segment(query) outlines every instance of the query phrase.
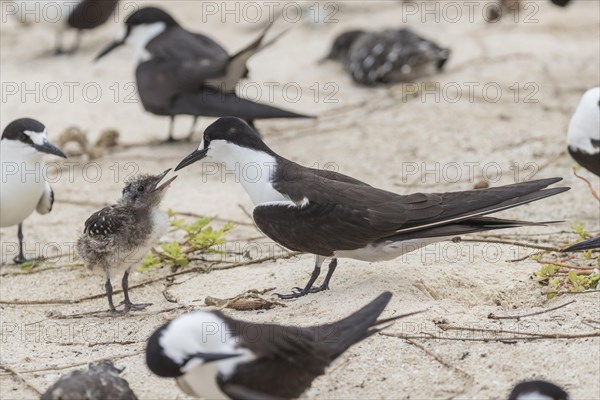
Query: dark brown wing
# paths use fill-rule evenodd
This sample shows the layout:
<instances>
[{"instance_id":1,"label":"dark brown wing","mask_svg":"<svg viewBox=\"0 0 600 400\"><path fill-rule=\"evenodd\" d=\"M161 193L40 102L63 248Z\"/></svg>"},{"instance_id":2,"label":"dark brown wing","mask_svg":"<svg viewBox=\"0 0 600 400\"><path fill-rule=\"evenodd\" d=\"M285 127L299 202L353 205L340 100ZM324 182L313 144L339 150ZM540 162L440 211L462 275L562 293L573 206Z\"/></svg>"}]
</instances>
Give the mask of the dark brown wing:
<instances>
[{"instance_id":1,"label":"dark brown wing","mask_svg":"<svg viewBox=\"0 0 600 400\"><path fill-rule=\"evenodd\" d=\"M255 361L238 365L234 374L225 380L219 377L219 384L222 390L234 399L241 399L242 388L256 394L264 393L271 398L297 398L310 386L313 380L324 373L326 368L332 360L329 356L324 344L314 340L314 336L310 328L290 327L268 324L256 324L230 319L219 313L236 336L240 335L240 345L249 349L259 357Z\"/></svg>"},{"instance_id":2,"label":"dark brown wing","mask_svg":"<svg viewBox=\"0 0 600 400\"><path fill-rule=\"evenodd\" d=\"M358 249L381 239L402 233L422 230L466 220L506 209L554 195L567 190L568 188L543 189L561 178L556 178L520 183L496 188L439 194L426 194L418 193L404 196L367 186L331 180L314 176L310 179L306 171L301 180L280 179L273 185L278 191L290 197L295 204L291 202L267 203L256 207L253 214L256 224L267 236L290 249L328 256L333 255L333 251Z\"/></svg>"},{"instance_id":3,"label":"dark brown wing","mask_svg":"<svg viewBox=\"0 0 600 400\"><path fill-rule=\"evenodd\" d=\"M391 299L391 293L385 292L365 306L348 317L334 323L305 328L288 326L253 324L229 319L227 323L235 333L242 336L241 344L260 356L257 360L243 365L239 365L234 375L225 382L221 379L219 383L222 390L234 399L249 398L253 399L266 398L296 398L309 388L313 380L324 373L327 366L350 346L368 337L377 330L370 330ZM261 397L259 393L268 393L267 397Z\"/></svg>"},{"instance_id":4,"label":"dark brown wing","mask_svg":"<svg viewBox=\"0 0 600 400\"><path fill-rule=\"evenodd\" d=\"M122 214L115 205L111 205L100 210L91 215L86 221L83 233L93 237L106 236L113 234L119 231L125 222L127 216Z\"/></svg>"},{"instance_id":5,"label":"dark brown wing","mask_svg":"<svg viewBox=\"0 0 600 400\"><path fill-rule=\"evenodd\" d=\"M179 27L171 27L148 43L146 47L147 51L151 53L152 59L148 62L155 65L155 70L164 73L160 77L167 80L180 91L186 91L191 92L203 84L206 80L224 75L229 59L227 52L217 43L204 35L191 33Z\"/></svg>"}]
</instances>

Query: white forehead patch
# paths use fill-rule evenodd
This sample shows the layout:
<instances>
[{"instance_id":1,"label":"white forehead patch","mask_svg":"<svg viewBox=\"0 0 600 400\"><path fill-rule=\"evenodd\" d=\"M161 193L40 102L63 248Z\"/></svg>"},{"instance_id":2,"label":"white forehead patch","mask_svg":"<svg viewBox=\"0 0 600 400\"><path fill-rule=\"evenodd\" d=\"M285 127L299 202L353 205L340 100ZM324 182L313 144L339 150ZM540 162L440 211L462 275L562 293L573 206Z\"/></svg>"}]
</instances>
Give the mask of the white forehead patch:
<instances>
[{"instance_id":1,"label":"white forehead patch","mask_svg":"<svg viewBox=\"0 0 600 400\"><path fill-rule=\"evenodd\" d=\"M47 131L45 130L41 132L30 131L26 130L24 133L29 136L34 144L38 145L42 145L47 142Z\"/></svg>"},{"instance_id":2,"label":"white forehead patch","mask_svg":"<svg viewBox=\"0 0 600 400\"><path fill-rule=\"evenodd\" d=\"M553 400L553 398L547 395L541 393L537 391L525 393L518 395L517 400Z\"/></svg>"}]
</instances>

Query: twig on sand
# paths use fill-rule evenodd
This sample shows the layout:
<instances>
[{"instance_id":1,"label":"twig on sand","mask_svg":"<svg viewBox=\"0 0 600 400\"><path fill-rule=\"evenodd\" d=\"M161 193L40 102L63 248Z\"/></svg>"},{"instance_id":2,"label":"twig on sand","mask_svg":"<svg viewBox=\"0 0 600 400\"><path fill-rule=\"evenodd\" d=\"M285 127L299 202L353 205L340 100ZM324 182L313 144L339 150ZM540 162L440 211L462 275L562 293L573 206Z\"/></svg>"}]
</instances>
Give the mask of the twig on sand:
<instances>
[{"instance_id":1,"label":"twig on sand","mask_svg":"<svg viewBox=\"0 0 600 400\"><path fill-rule=\"evenodd\" d=\"M270 309L276 306L281 306L286 307L285 303L278 302L270 299L266 299L261 296L266 293L275 289L276 288L268 288L263 290L253 289L249 290L232 298L222 299L209 296L205 297L205 304L209 306L215 306L221 308L228 308L241 311L249 311Z\"/></svg>"},{"instance_id":2,"label":"twig on sand","mask_svg":"<svg viewBox=\"0 0 600 400\"><path fill-rule=\"evenodd\" d=\"M93 318L95 317L100 318L113 317L117 318L122 317L126 317L130 318L135 317L142 317L160 314L176 310L185 309L189 309L194 308L190 306L182 305L180 306L157 310L158 311L139 313L141 312L126 313L120 314L118 313L114 314L109 311L96 311L72 314L67 314L67 315L59 313L49 314L47 319L54 319L63 320L70 319Z\"/></svg>"},{"instance_id":3,"label":"twig on sand","mask_svg":"<svg viewBox=\"0 0 600 400\"><path fill-rule=\"evenodd\" d=\"M406 339L410 344L420 349L438 362L445 367L450 369L456 372L464 377L466 381L462 386L463 389L449 397L449 399L453 399L466 392L473 384L474 380L473 376L461 369L449 363L435 353L431 351L422 345L418 343L411 339ZM390 334L385 336L391 336Z\"/></svg>"},{"instance_id":4,"label":"twig on sand","mask_svg":"<svg viewBox=\"0 0 600 400\"><path fill-rule=\"evenodd\" d=\"M106 359L106 357L102 357L94 360L88 360L81 362L59 366L53 366L20 371L19 370L18 374L25 374L30 373L52 371L56 371L74 368L82 366L86 366L91 363L101 361ZM132 357L139 355L145 352L147 350L144 348L139 350L132 352L124 354L112 356L110 357L111 361ZM8 371L7 367L3 366L4 369ZM10 369L14 373L18 372Z\"/></svg>"},{"instance_id":5,"label":"twig on sand","mask_svg":"<svg viewBox=\"0 0 600 400\"><path fill-rule=\"evenodd\" d=\"M282 259L289 259L302 253L299 252L290 252L281 256L269 256L243 262L220 266L215 267L211 264L207 266L200 266L191 268L187 268L171 274L152 279L133 285L129 286L129 290L135 289L141 287L166 279L186 274L198 272L202 273L206 273L217 270L226 270L269 261L276 261ZM1 300L0 304L11 305L33 305L72 304L76 304L85 301L92 300L106 296L105 292L92 295L73 300L59 299L37 300ZM115 289L112 294L121 293L123 289Z\"/></svg>"},{"instance_id":6,"label":"twig on sand","mask_svg":"<svg viewBox=\"0 0 600 400\"><path fill-rule=\"evenodd\" d=\"M582 270L587 271L596 269L598 267L589 266L591 267L583 267L567 264L551 261L547 261L539 259L540 260L535 260L540 264L546 264L555 266L566 269L571 269Z\"/></svg>"},{"instance_id":7,"label":"twig on sand","mask_svg":"<svg viewBox=\"0 0 600 400\"><path fill-rule=\"evenodd\" d=\"M40 395L42 395L43 391L34 384L30 382L25 378L20 373L9 367L5 366L0 366L0 369L4 370L28 387Z\"/></svg>"},{"instance_id":8,"label":"twig on sand","mask_svg":"<svg viewBox=\"0 0 600 400\"><path fill-rule=\"evenodd\" d=\"M246 209L243 205L238 203L238 206L246 216L250 219L251 223L252 226L256 226L255 224L252 216Z\"/></svg>"},{"instance_id":9,"label":"twig on sand","mask_svg":"<svg viewBox=\"0 0 600 400\"><path fill-rule=\"evenodd\" d=\"M573 174L578 178L586 183L593 197L595 197L600 203L600 195L595 190L589 180L582 176L578 175L576 171L574 170L573 169Z\"/></svg>"},{"instance_id":10,"label":"twig on sand","mask_svg":"<svg viewBox=\"0 0 600 400\"><path fill-rule=\"evenodd\" d=\"M503 320L501 319L515 319L519 320L522 318L538 315L550 312L562 308L575 302L575 300L571 300L571 301L555 307L540 311L527 314L516 315L510 316L497 316L492 313L491 312L488 316L489 319Z\"/></svg>"},{"instance_id":11,"label":"twig on sand","mask_svg":"<svg viewBox=\"0 0 600 400\"><path fill-rule=\"evenodd\" d=\"M595 332L587 333L566 334L564 333L540 333L517 331L498 329L489 329L479 328L463 327L447 324L439 324L438 327L445 331L462 331L483 333L488 335L493 334L497 335L502 334L509 334L514 335L514 337L508 338L490 339L486 336L484 339L492 341L494 340L498 341L499 340L503 341L510 340L527 340L550 339L573 339L595 337L600 337L600 329Z\"/></svg>"}]
</instances>

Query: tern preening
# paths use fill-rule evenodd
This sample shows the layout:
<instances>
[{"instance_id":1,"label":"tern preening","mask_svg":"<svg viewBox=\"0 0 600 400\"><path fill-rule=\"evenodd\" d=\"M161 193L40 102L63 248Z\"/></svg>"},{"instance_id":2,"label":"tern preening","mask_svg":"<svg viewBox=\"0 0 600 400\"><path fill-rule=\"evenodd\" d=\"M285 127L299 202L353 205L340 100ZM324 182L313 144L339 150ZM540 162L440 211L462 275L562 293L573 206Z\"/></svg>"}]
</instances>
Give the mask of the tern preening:
<instances>
[{"instance_id":1,"label":"tern preening","mask_svg":"<svg viewBox=\"0 0 600 400\"><path fill-rule=\"evenodd\" d=\"M96 58L99 59L123 44L130 44L135 50L138 57L138 64L136 70L136 80L139 95L145 110L153 114L170 117L169 140L173 140L173 122L176 115L192 115L194 119L189 136L193 135L197 117L201 116L218 117L233 115L250 122L259 119L286 118L311 118L311 117L280 109L272 106L243 99L236 95L235 90L237 83L248 75L246 63L249 58L274 42L262 43L267 30L251 44L234 55L229 55L223 47L209 37L188 31L179 25L173 17L159 8L147 7L135 12L126 19L124 30L115 41L106 47Z\"/></svg>"},{"instance_id":2,"label":"tern preening","mask_svg":"<svg viewBox=\"0 0 600 400\"><path fill-rule=\"evenodd\" d=\"M386 291L365 306L348 317L333 323L307 327L285 326L273 324L260 324L232 319L218 311L199 311L185 314L157 329L149 338L146 351L146 362L151 371L160 377L175 378L180 388L188 394L209 399L231 398L248 400L297 398L310 387L314 379L325 373L325 369L338 357L350 347L387 327L394 321L414 314L400 315L378 320L393 295Z\"/></svg>"}]
</instances>

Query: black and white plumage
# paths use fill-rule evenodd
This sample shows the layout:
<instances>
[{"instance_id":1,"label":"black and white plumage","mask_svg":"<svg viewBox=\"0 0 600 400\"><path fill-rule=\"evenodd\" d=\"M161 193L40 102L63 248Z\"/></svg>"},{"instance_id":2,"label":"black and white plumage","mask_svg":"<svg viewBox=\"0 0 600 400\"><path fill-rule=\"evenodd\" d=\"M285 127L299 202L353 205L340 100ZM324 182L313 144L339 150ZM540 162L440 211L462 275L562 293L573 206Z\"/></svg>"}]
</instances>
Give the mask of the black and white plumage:
<instances>
[{"instance_id":1,"label":"black and white plumage","mask_svg":"<svg viewBox=\"0 0 600 400\"><path fill-rule=\"evenodd\" d=\"M561 250L563 252L581 251L590 250L596 250L600 249L600 237L596 237L579 242Z\"/></svg>"},{"instance_id":2,"label":"black and white plumage","mask_svg":"<svg viewBox=\"0 0 600 400\"><path fill-rule=\"evenodd\" d=\"M552 178L514 184L495 188L457 192L401 195L373 187L354 178L335 172L304 167L286 159L272 151L250 127L239 119L228 117L218 120L206 129L203 142L198 149L181 161L176 170L180 169L202 159L223 163L228 171L239 171L235 179L242 184L254 203L253 219L260 230L271 239L292 250L316 254L316 261L313 273L305 288L294 294L281 297L295 297L327 289L339 257L373 262L393 259L431 243L446 240L462 234L537 224L527 222L493 218L487 215L555 195L570 189L565 187L545 189L562 178ZM320 267L326 258L332 258L326 278L320 287L312 288L320 272ZM241 173L247 164L259 169L258 178Z\"/></svg>"},{"instance_id":3,"label":"black and white plumage","mask_svg":"<svg viewBox=\"0 0 600 400\"><path fill-rule=\"evenodd\" d=\"M569 395L563 389L550 382L537 380L538 381L528 381L522 382L516 385L511 392L507 400L569 400Z\"/></svg>"},{"instance_id":4,"label":"black and white plumage","mask_svg":"<svg viewBox=\"0 0 600 400\"><path fill-rule=\"evenodd\" d=\"M90 363L87 370L78 370L70 372L64 375L56 382L41 396L41 400L137 400L136 396L129 386L128 382L120 376L123 370L115 367L111 361L107 360Z\"/></svg>"},{"instance_id":5,"label":"black and white plumage","mask_svg":"<svg viewBox=\"0 0 600 400\"><path fill-rule=\"evenodd\" d=\"M166 231L168 227L168 216L158 208L166 189L176 176L171 178L159 186L160 182L171 169L157 175L138 175L127 181L120 200L115 204L104 208L94 213L86 220L84 231L77 243L77 251L87 267L94 270L101 270L106 278L105 287L110 311L115 313L116 309L113 303L111 278L123 273L122 286L124 294L124 311L143 309L150 304L134 304L130 301L128 293L128 279L131 268L135 267L157 242Z\"/></svg>"},{"instance_id":6,"label":"black and white plumage","mask_svg":"<svg viewBox=\"0 0 600 400\"><path fill-rule=\"evenodd\" d=\"M64 1L38 0L36 1L12 1L16 8L16 14L20 21L24 23L30 23L34 18L36 22L42 22L47 26L55 28L56 34L55 54L70 54L76 52L80 46L82 32L94 29L106 23L113 14L118 5L119 0L74 0ZM65 49L63 45L63 37L66 32L73 30L76 32L76 41L70 49ZM38 11L32 15L36 18L32 17L31 9ZM36 9L32 3L38 3Z\"/></svg>"},{"instance_id":7,"label":"black and white plumage","mask_svg":"<svg viewBox=\"0 0 600 400\"><path fill-rule=\"evenodd\" d=\"M338 60L343 63L344 67L350 74L355 82L367 86L390 83L412 81L416 79L434 74L442 70L450 55L450 50L439 46L435 43L420 36L409 29L389 30L379 32L367 32L359 30L350 31L343 33L336 38L326 59Z\"/></svg>"},{"instance_id":8,"label":"black and white plumage","mask_svg":"<svg viewBox=\"0 0 600 400\"><path fill-rule=\"evenodd\" d=\"M600 176L600 86L589 90L584 94L569 124L567 141L569 153L578 164L598 176Z\"/></svg>"},{"instance_id":9,"label":"black and white plumage","mask_svg":"<svg viewBox=\"0 0 600 400\"><path fill-rule=\"evenodd\" d=\"M136 77L138 92L145 110L153 114L171 117L169 132L169 140L173 140L173 120L176 115L192 115L194 119L189 136L193 135L197 117L201 116L216 117L232 115L251 122L256 119L287 118L310 118L310 117L241 98L236 95L235 90L236 84L248 74L246 63L249 58L273 42L262 43L267 30L257 40L231 57L225 49L209 37L185 30L165 11L152 7L146 7L135 12L125 20L125 31L96 58L99 59L123 44L130 44L136 49L138 58Z\"/></svg>"},{"instance_id":10,"label":"black and white plumage","mask_svg":"<svg viewBox=\"0 0 600 400\"><path fill-rule=\"evenodd\" d=\"M235 320L218 311L199 311L186 314L157 329L149 339L146 351L147 366L157 375L176 379L180 388L190 395L209 399L226 398L251 400L266 399L289 399L298 397L311 386L314 379L324 374L327 367L351 346L382 330L393 321L413 314L409 314L378 320L393 295L386 291L368 304L348 317L334 323L308 327L284 326L272 324L259 324Z\"/></svg>"},{"instance_id":11,"label":"black and white plumage","mask_svg":"<svg viewBox=\"0 0 600 400\"><path fill-rule=\"evenodd\" d=\"M0 227L18 226L19 253L14 260L18 264L26 261L23 249L23 243L22 222L35 210L41 214L47 214L52 210L54 199L54 194L50 185L45 179L45 169L42 160L44 154L50 154L66 158L63 152L48 141L46 127L37 120L27 118L20 118L7 125L0 140L0 161L2 168L2 179L0 183Z\"/></svg>"}]
</instances>

